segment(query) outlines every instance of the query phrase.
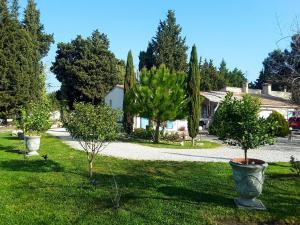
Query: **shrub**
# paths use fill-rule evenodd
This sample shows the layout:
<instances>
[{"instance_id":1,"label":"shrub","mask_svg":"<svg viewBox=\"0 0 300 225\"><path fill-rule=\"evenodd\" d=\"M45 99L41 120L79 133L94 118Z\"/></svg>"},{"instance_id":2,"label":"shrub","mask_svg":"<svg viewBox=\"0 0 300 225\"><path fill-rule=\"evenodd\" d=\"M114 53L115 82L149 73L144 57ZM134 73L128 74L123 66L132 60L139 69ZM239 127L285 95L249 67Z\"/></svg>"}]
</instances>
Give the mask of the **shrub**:
<instances>
[{"instance_id":1,"label":"shrub","mask_svg":"<svg viewBox=\"0 0 300 225\"><path fill-rule=\"evenodd\" d=\"M140 128L135 128L132 134L133 137L135 138L142 139L146 139L148 140L153 138L152 133L153 135L153 129L151 130L150 128L145 130L146 129Z\"/></svg>"},{"instance_id":2,"label":"shrub","mask_svg":"<svg viewBox=\"0 0 300 225\"><path fill-rule=\"evenodd\" d=\"M260 107L260 103L259 99L251 97L250 95L246 95L240 100L234 98L232 93L228 93L223 101L220 105L215 116L216 116L214 123L214 129L217 135L222 138L226 139L230 139L234 141L233 144L237 144L244 150L245 156L245 163L249 162L248 161L247 156L247 150L251 149L267 144L271 144L274 142L273 133L269 131L274 128L266 120L262 118L258 118L258 114Z\"/></svg>"},{"instance_id":3,"label":"shrub","mask_svg":"<svg viewBox=\"0 0 300 225\"><path fill-rule=\"evenodd\" d=\"M180 137L178 133L166 133L162 135L161 138L163 140L171 142L178 142L180 141Z\"/></svg>"},{"instance_id":4,"label":"shrub","mask_svg":"<svg viewBox=\"0 0 300 225\"><path fill-rule=\"evenodd\" d=\"M49 105L47 101L40 101L36 102L33 102L29 104L27 108L22 110L21 113L21 118L19 126L21 127L26 135L40 135L44 132L48 130L51 126L50 114L50 110Z\"/></svg>"},{"instance_id":5,"label":"shrub","mask_svg":"<svg viewBox=\"0 0 300 225\"><path fill-rule=\"evenodd\" d=\"M74 105L74 110L70 114L66 116L65 125L71 136L79 141L84 150L87 154L87 158L89 167L89 176L92 177L93 173L92 169L93 167L93 161L97 154L101 151L107 146L109 142L113 141L117 138L118 134L118 120L120 116L120 113L107 106L95 106L91 104L78 103Z\"/></svg>"},{"instance_id":6,"label":"shrub","mask_svg":"<svg viewBox=\"0 0 300 225\"><path fill-rule=\"evenodd\" d=\"M290 159L291 170L292 172L296 172L298 175L299 177L300 175L300 161L297 161L294 156L291 156Z\"/></svg>"},{"instance_id":7,"label":"shrub","mask_svg":"<svg viewBox=\"0 0 300 225\"><path fill-rule=\"evenodd\" d=\"M275 129L273 131L275 136L280 137L286 137L289 133L289 126L287 121L282 114L278 113L280 112L273 111L269 116L267 119L267 120L269 123L277 125Z\"/></svg>"}]
</instances>

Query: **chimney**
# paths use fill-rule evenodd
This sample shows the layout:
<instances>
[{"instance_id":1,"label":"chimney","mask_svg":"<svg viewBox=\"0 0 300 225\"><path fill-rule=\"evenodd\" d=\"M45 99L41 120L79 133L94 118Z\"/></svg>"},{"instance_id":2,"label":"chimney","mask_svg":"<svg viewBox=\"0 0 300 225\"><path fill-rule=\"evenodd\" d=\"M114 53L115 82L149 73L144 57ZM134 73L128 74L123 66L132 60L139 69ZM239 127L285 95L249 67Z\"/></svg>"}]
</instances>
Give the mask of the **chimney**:
<instances>
[{"instance_id":1,"label":"chimney","mask_svg":"<svg viewBox=\"0 0 300 225\"><path fill-rule=\"evenodd\" d=\"M272 89L272 85L268 83L264 83L263 85L262 94L271 95Z\"/></svg>"},{"instance_id":2,"label":"chimney","mask_svg":"<svg viewBox=\"0 0 300 225\"><path fill-rule=\"evenodd\" d=\"M248 81L245 81L243 84L242 89L243 94L244 93L248 93L248 88L249 90L248 85Z\"/></svg>"}]
</instances>

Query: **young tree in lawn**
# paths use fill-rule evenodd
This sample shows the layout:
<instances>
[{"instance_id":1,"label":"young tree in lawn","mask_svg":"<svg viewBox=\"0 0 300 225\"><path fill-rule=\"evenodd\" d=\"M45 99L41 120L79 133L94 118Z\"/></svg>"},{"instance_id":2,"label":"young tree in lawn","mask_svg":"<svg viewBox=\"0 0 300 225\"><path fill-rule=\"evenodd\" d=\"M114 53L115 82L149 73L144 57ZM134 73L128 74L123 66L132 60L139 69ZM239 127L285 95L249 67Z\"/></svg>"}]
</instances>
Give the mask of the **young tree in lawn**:
<instances>
[{"instance_id":1,"label":"young tree in lawn","mask_svg":"<svg viewBox=\"0 0 300 225\"><path fill-rule=\"evenodd\" d=\"M126 71L124 83L124 89L123 108L124 113L123 118L123 126L126 133L128 134L132 133L133 129L133 116L130 112L128 108L131 103L131 98L129 94L128 93L134 86L136 82L136 78L135 76L133 63L133 59L131 51L129 51L128 54L127 58Z\"/></svg>"},{"instance_id":2,"label":"young tree in lawn","mask_svg":"<svg viewBox=\"0 0 300 225\"><path fill-rule=\"evenodd\" d=\"M185 75L185 74L180 72L170 71L163 63L158 69L154 67L149 71L145 68L141 71L139 84L136 85L131 93L132 98L133 100L130 109L131 113L137 114L143 117L148 118L156 123L154 142L157 143L159 142L159 129L161 124L169 120L175 120L185 117L186 105Z\"/></svg>"},{"instance_id":3,"label":"young tree in lawn","mask_svg":"<svg viewBox=\"0 0 300 225\"><path fill-rule=\"evenodd\" d=\"M189 115L188 116L188 127L189 135L192 139L192 144L194 147L194 139L197 135L199 131L200 109L201 105L200 86L200 73L198 63L198 59L197 52L195 44L192 48L192 49L189 66L189 70L187 79L187 83L188 99L189 99L188 104Z\"/></svg>"},{"instance_id":4,"label":"young tree in lawn","mask_svg":"<svg viewBox=\"0 0 300 225\"><path fill-rule=\"evenodd\" d=\"M74 139L78 140L82 147L86 153L88 163L89 177L92 178L93 174L93 162L99 152L100 153L108 144L108 143L115 140L117 136L118 132L118 124L117 122L120 116L118 112L107 106L103 106L101 105L95 106L89 103L78 103L74 105L74 109L68 116L66 120L66 127L69 132Z\"/></svg>"}]
</instances>

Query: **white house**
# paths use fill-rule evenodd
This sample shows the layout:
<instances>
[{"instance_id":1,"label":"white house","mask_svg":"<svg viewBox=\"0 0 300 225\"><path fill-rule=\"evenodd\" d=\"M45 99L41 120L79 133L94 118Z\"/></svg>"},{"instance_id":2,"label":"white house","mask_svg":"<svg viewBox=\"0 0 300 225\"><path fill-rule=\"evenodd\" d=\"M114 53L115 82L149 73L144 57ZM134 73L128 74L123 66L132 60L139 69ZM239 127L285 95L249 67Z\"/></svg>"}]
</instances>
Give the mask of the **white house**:
<instances>
[{"instance_id":1,"label":"white house","mask_svg":"<svg viewBox=\"0 0 300 225\"><path fill-rule=\"evenodd\" d=\"M114 109L118 109L122 110L123 108L124 89L124 85L117 85L106 95L105 99L105 103L110 106ZM179 130L177 129L183 128L187 129L187 121L185 120L177 120L175 121L168 121L165 130L169 132L175 132ZM148 124L148 120L149 119L136 116L134 119L134 128L143 128L145 129Z\"/></svg>"},{"instance_id":2,"label":"white house","mask_svg":"<svg viewBox=\"0 0 300 225\"><path fill-rule=\"evenodd\" d=\"M230 87L225 87L219 91L201 92L201 96L204 97L204 100L201 107L201 120L198 122L203 126L208 127L217 109L219 104L223 101L227 93L228 92L232 92L234 96L239 99L245 94L249 94L253 96L259 97L261 100L261 109L259 113L260 116L266 118L273 112L271 111L276 111L280 113L287 119L292 116L295 111L300 108L300 106L290 103L291 93L284 91L272 91L272 88L270 84L264 84L263 90L253 89L248 89L248 83L245 83L242 88ZM124 85L116 85L107 95L105 98L105 103L113 108L122 110L123 106L124 90ZM187 120L178 120L174 121L168 121L165 130L169 132L176 132L184 127L187 131ZM145 129L148 124L148 119L139 117L134 117L134 128L143 128Z\"/></svg>"}]
</instances>

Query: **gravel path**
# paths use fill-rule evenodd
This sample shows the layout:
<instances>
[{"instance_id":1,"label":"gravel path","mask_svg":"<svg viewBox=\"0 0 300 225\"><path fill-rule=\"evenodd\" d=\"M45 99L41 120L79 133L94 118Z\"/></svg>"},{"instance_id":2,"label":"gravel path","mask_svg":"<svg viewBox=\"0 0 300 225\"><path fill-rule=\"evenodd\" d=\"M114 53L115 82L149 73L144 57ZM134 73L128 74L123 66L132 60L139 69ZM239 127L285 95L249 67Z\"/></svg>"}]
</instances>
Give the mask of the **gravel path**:
<instances>
[{"instance_id":1,"label":"gravel path","mask_svg":"<svg viewBox=\"0 0 300 225\"><path fill-rule=\"evenodd\" d=\"M236 147L224 146L213 149L173 149L155 148L136 144L120 142L115 142L108 145L101 153L104 155L127 159L140 160L156 160L179 161L192 161L215 162L227 162L231 159L237 157L243 157L243 150ZM267 162L289 162L291 154L300 160L300 139L291 143L282 138L283 139L278 139L278 143L272 146L265 146L259 149L249 150L247 155L252 158L262 159ZM79 143L71 138L68 132L63 128L53 128L48 131L48 133L61 139L68 145L77 150L83 150Z\"/></svg>"}]
</instances>

